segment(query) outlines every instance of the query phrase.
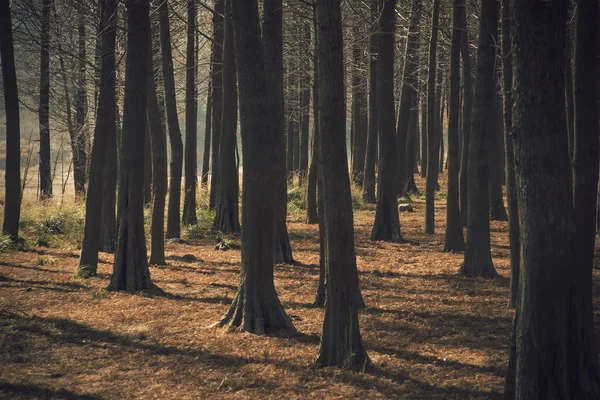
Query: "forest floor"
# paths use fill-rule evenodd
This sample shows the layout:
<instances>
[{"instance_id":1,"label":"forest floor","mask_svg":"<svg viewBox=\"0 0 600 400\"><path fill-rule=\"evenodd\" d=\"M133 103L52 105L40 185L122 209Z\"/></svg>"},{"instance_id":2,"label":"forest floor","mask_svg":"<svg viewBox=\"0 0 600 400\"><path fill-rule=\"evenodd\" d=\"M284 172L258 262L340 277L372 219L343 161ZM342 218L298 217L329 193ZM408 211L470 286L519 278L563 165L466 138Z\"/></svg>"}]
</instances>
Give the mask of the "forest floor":
<instances>
[{"instance_id":1,"label":"forest floor","mask_svg":"<svg viewBox=\"0 0 600 400\"><path fill-rule=\"evenodd\" d=\"M442 252L445 226L445 197L441 193L436 200L435 235L423 234L424 197L413 196L414 212L401 212L402 233L408 245L368 241L375 213L372 205L355 212L356 249L361 289L368 308L360 313L360 329L372 364L362 373L314 366L324 311L312 307L319 275L318 226L290 221L289 230L296 264L275 266L275 284L283 304L298 330L298 334L257 336L208 326L219 320L236 294L240 265L240 250L215 251L215 234L204 239L166 244L167 266L151 266L152 279L167 295L106 292L112 268L112 255L101 253L98 277L85 280L74 277L80 253L72 249L44 249L0 254L0 272L6 279L0 283L0 398L120 399L277 398L395 398L418 399L501 399L512 313L507 306L509 275L509 248L506 222L492 222L492 253L499 276L494 279L467 279L456 275L464 256ZM595 295L600 299L600 271L595 270Z\"/></svg>"}]
</instances>

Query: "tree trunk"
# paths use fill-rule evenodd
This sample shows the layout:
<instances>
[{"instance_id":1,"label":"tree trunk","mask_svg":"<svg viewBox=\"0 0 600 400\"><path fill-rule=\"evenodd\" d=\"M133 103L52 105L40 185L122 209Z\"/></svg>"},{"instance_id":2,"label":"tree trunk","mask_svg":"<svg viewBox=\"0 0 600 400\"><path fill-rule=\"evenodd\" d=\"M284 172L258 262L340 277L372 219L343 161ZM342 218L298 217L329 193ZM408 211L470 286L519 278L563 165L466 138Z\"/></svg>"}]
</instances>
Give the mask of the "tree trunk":
<instances>
[{"instance_id":1,"label":"tree trunk","mask_svg":"<svg viewBox=\"0 0 600 400\"><path fill-rule=\"evenodd\" d=\"M166 238L180 238L180 208L183 149L177 109L175 82L174 81L173 63L168 6L167 1L163 1L159 3L160 37L163 75L165 90L165 101L166 105L168 129L171 153L170 169L170 178L169 197L167 209L167 223Z\"/></svg>"},{"instance_id":2,"label":"tree trunk","mask_svg":"<svg viewBox=\"0 0 600 400\"><path fill-rule=\"evenodd\" d=\"M316 3L318 33L319 70L323 72L320 88L319 103L320 147L321 153L329 156L320 158L323 183L322 188L326 250L325 264L327 277L325 313L321 341L317 363L323 366L337 366L355 369L363 369L369 361L359 330L357 298L354 294L359 291L354 246L354 233L350 185L346 149L340 145L345 139L345 113L342 32L340 0L324 0ZM393 32L394 12L395 0L385 2L382 18L389 33ZM391 118L392 124L394 115L392 110ZM389 41L393 42L393 37L389 36ZM389 134L394 134L392 129Z\"/></svg>"},{"instance_id":3,"label":"tree trunk","mask_svg":"<svg viewBox=\"0 0 600 400\"><path fill-rule=\"evenodd\" d=\"M407 176L404 191L405 194L412 193L417 194L418 190L414 178L414 174L419 172L416 166L416 159L419 151L418 116L418 97L416 91L413 103L409 115L408 135L407 144L406 172Z\"/></svg>"},{"instance_id":4,"label":"tree trunk","mask_svg":"<svg viewBox=\"0 0 600 400\"><path fill-rule=\"evenodd\" d=\"M275 290L273 276L273 224L264 222L274 219L272 188L273 171L275 167L277 134L280 126L274 124L274 119L269 116L276 100L275 94L267 89L267 76L264 51L261 45L261 37L257 1L232 0L232 9L236 54L236 60L239 92L241 125L244 174L242 196L242 267L238 292L228 311L218 325L230 325L251 333L260 334L278 330L296 331L283 308Z\"/></svg>"},{"instance_id":5,"label":"tree trunk","mask_svg":"<svg viewBox=\"0 0 600 400\"><path fill-rule=\"evenodd\" d=\"M568 143L564 85L565 74L564 48L568 3L534 3L516 0L512 5L512 45L514 77L513 129L521 242L521 277L515 331L516 347L509 364L515 370L507 372L507 380L515 383L514 390L507 386L507 393L518 399L579 399L595 397L571 397L569 393L569 377L573 373L567 369L568 311L569 270L575 265L575 236L570 165L567 151ZM473 129L473 140L478 135Z\"/></svg>"},{"instance_id":6,"label":"tree trunk","mask_svg":"<svg viewBox=\"0 0 600 400\"><path fill-rule=\"evenodd\" d=\"M300 127L299 150L299 186L303 186L305 180L306 180L308 171L309 124L310 98L311 91L310 88L310 73L307 67L306 69L302 71L300 80L301 84L300 103ZM310 46L311 38L310 21L304 21L303 24L304 45L307 50ZM309 58L304 56L303 65L308 66L309 64Z\"/></svg>"},{"instance_id":7,"label":"tree trunk","mask_svg":"<svg viewBox=\"0 0 600 400\"><path fill-rule=\"evenodd\" d=\"M79 3L77 7L78 31L78 67L77 76L76 109L76 118L75 137L73 151L73 176L76 196L82 199L85 197L85 191L87 160L86 146L87 138L86 124L88 107L87 101L86 56L86 31L85 9L83 3Z\"/></svg>"},{"instance_id":8,"label":"tree trunk","mask_svg":"<svg viewBox=\"0 0 600 400\"><path fill-rule=\"evenodd\" d=\"M458 145L459 129L459 117L460 101L459 97L460 87L460 52L462 33L460 24L461 14L466 6L465 0L453 0L453 24L451 41L450 60L450 82L449 105L448 138L448 168L447 189L446 222L445 240L444 251L456 252L463 251L465 247L462 224L460 219L459 196L459 149Z\"/></svg>"},{"instance_id":9,"label":"tree trunk","mask_svg":"<svg viewBox=\"0 0 600 400\"><path fill-rule=\"evenodd\" d=\"M475 96L469 148L468 170L469 174L467 233L466 248L464 260L459 273L466 276L481 276L490 277L498 275L492 263L490 244L490 227L489 216L490 208L488 182L489 178L489 170L487 144L487 124L492 116L495 86L494 82L497 30L499 11L496 2L482 2L480 21L480 36L478 50L477 78L475 84Z\"/></svg>"},{"instance_id":10,"label":"tree trunk","mask_svg":"<svg viewBox=\"0 0 600 400\"><path fill-rule=\"evenodd\" d=\"M204 138L203 155L203 159L201 175L201 187L205 187L208 188L208 179L210 167L210 150L211 146L212 110L212 85L209 78L208 85L206 103L205 125ZM212 60L211 63L211 70L210 75L212 75Z\"/></svg>"},{"instance_id":11,"label":"tree trunk","mask_svg":"<svg viewBox=\"0 0 600 400\"><path fill-rule=\"evenodd\" d=\"M567 115L568 149L570 161L573 162L575 145L575 118L574 91L573 60L572 35L573 31L571 27L573 24L569 23L567 29L566 34L568 39L565 42L565 48L564 52L566 69L565 72L565 96L566 100L565 104ZM571 10L569 20L573 19L572 15L575 9L574 4L577 2L570 2L571 6Z\"/></svg>"},{"instance_id":12,"label":"tree trunk","mask_svg":"<svg viewBox=\"0 0 600 400\"><path fill-rule=\"evenodd\" d=\"M221 136L219 154L219 183L216 207L216 213L213 225L214 229L220 232L231 234L239 233L240 229L238 206L239 182L238 173L235 161L235 151L237 124L237 86L235 66L235 49L233 41L233 29L231 17L231 0L226 0L225 11L225 24L223 58L223 91L222 100L223 106L221 128Z\"/></svg>"},{"instance_id":13,"label":"tree trunk","mask_svg":"<svg viewBox=\"0 0 600 400\"><path fill-rule=\"evenodd\" d=\"M145 240L143 206L143 188L141 184L143 177L144 148L140 144L144 139L146 123L146 101L149 24L149 1L127 0L127 21L128 28L123 128L119 192L119 223L117 247L113 272L109 286L109 290L125 290L131 293L136 291L150 288L152 284L149 271Z\"/></svg>"},{"instance_id":14,"label":"tree trunk","mask_svg":"<svg viewBox=\"0 0 600 400\"><path fill-rule=\"evenodd\" d=\"M306 211L307 215L306 222L310 224L320 223L317 203L317 186L319 171L318 172L319 156L319 141L318 136L319 132L318 115L318 104L319 80L318 65L317 38L315 34L313 40L315 49L313 55L313 127L311 159L308 175L307 198L307 207ZM315 32L317 31L316 18L316 10L313 6L313 25ZM319 226L319 233L321 231Z\"/></svg>"},{"instance_id":15,"label":"tree trunk","mask_svg":"<svg viewBox=\"0 0 600 400\"><path fill-rule=\"evenodd\" d=\"M361 28L359 20L354 21L353 34L354 42L352 46L352 111L353 115L352 124L354 134L352 142L352 167L351 176L356 183L361 186L363 185L363 178L366 148L367 134L367 115L366 92L365 94L366 82L365 75L363 71L364 48L364 43L360 40L361 36Z\"/></svg>"},{"instance_id":16,"label":"tree trunk","mask_svg":"<svg viewBox=\"0 0 600 400\"><path fill-rule=\"evenodd\" d=\"M434 0L433 4L432 25L429 49L429 61L427 91L428 128L427 133L428 149L427 162L425 216L425 233L430 234L434 234L434 200L438 171L438 153L439 149L437 145L438 140L436 136L437 125L436 122L436 115L440 108L436 108L436 69L439 10L440 0Z\"/></svg>"},{"instance_id":17,"label":"tree trunk","mask_svg":"<svg viewBox=\"0 0 600 400\"><path fill-rule=\"evenodd\" d=\"M291 78L289 76L286 81L286 88L285 92L287 95L285 102L286 111L285 112L286 134L286 165L287 179L291 180L293 179L294 165L294 132L293 111L292 102L290 98L290 94L292 90Z\"/></svg>"},{"instance_id":18,"label":"tree trunk","mask_svg":"<svg viewBox=\"0 0 600 400\"><path fill-rule=\"evenodd\" d=\"M504 203L503 195L504 157L504 145L502 137L503 125L501 110L501 98L498 90L494 90L493 110L489 120L488 151L488 159L490 164L489 175L490 207L490 219L498 221L508 221L508 217Z\"/></svg>"},{"instance_id":19,"label":"tree trunk","mask_svg":"<svg viewBox=\"0 0 600 400\"><path fill-rule=\"evenodd\" d=\"M9 236L12 241L17 241L20 215L21 194L20 163L20 130L19 103L15 63L10 5L10 0L0 0L0 54L2 65L6 119L6 157L5 180L5 194L4 217L2 229L2 233Z\"/></svg>"},{"instance_id":20,"label":"tree trunk","mask_svg":"<svg viewBox=\"0 0 600 400\"><path fill-rule=\"evenodd\" d=\"M223 55L224 33L224 20L225 0L215 0L214 5L215 13L213 13L213 48L211 77L212 85L212 122L213 120L212 135L211 164L211 177L209 205L210 209L215 209L217 200L219 183L219 172L218 174L220 141L221 140L223 103L222 99L223 93Z\"/></svg>"},{"instance_id":21,"label":"tree trunk","mask_svg":"<svg viewBox=\"0 0 600 400\"><path fill-rule=\"evenodd\" d=\"M460 18L460 28L463 33L461 39L461 53L463 64L462 74L464 95L462 113L462 140L460 174L460 199L461 219L463 226L467 226L468 194L468 180L469 176L468 172L469 152L473 105L473 80L471 66L471 59L469 49L469 41L465 7L461 9Z\"/></svg>"},{"instance_id":22,"label":"tree trunk","mask_svg":"<svg viewBox=\"0 0 600 400\"><path fill-rule=\"evenodd\" d=\"M379 166L377 206L374 225L370 236L370 240L402 241L397 204L397 188L396 169L397 165L394 99L394 60L395 0L385 0L384 7L380 16L379 28L377 77L379 136L379 147L380 161ZM322 127L322 132L329 132Z\"/></svg>"},{"instance_id":23,"label":"tree trunk","mask_svg":"<svg viewBox=\"0 0 600 400\"><path fill-rule=\"evenodd\" d=\"M40 200L44 200L52 197L52 183L50 145L49 114L50 82L50 75L49 64L50 56L49 52L50 34L50 0L42 0L41 28L40 40L41 44L40 65L40 90L39 113L40 140L39 167L40 193Z\"/></svg>"},{"instance_id":24,"label":"tree trunk","mask_svg":"<svg viewBox=\"0 0 600 400\"><path fill-rule=\"evenodd\" d=\"M143 189L144 207L147 208L151 206L152 200L152 177L153 173L152 168L152 158L149 127L149 124L147 124L144 140L145 154L144 162Z\"/></svg>"},{"instance_id":25,"label":"tree trunk","mask_svg":"<svg viewBox=\"0 0 600 400\"><path fill-rule=\"evenodd\" d=\"M370 54L369 61L369 120L368 118L369 129L367 138L363 187L363 200L368 203L376 203L375 190L375 184L376 180L375 173L375 167L377 163L378 131L379 124L377 117L378 112L377 107L377 65L378 35L377 31L379 15L378 8L379 0L371 0L370 8L371 22L371 30L369 49Z\"/></svg>"},{"instance_id":26,"label":"tree trunk","mask_svg":"<svg viewBox=\"0 0 600 400\"><path fill-rule=\"evenodd\" d=\"M192 225L197 222L196 207L197 167L197 119L196 82L195 32L197 23L196 19L196 5L195 0L187 0L187 7L188 12L187 29L186 68L185 116L186 120L185 151L185 175L184 198L182 221L183 225Z\"/></svg>"},{"instance_id":27,"label":"tree trunk","mask_svg":"<svg viewBox=\"0 0 600 400\"><path fill-rule=\"evenodd\" d=\"M98 106L90 166L88 193L86 199L85 226L78 273L82 276L97 275L98 253L101 241L101 232L102 206L104 195L104 170L108 138L115 138L116 132L115 74L114 73L116 60L115 53L117 0L101 0L101 33L102 31L100 82Z\"/></svg>"}]
</instances>

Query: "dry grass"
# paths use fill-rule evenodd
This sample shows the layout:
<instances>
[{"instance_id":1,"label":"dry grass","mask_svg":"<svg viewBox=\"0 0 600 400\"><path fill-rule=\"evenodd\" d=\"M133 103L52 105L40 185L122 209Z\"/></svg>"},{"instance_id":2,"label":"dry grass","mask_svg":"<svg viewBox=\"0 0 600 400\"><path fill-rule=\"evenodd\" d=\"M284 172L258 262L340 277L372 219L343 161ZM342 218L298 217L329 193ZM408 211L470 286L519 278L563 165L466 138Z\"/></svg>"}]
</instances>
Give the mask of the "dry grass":
<instances>
[{"instance_id":1,"label":"dry grass","mask_svg":"<svg viewBox=\"0 0 600 400\"><path fill-rule=\"evenodd\" d=\"M318 279L318 227L291 221L289 227L296 264L275 267L276 288L299 333L291 337L276 335L262 337L208 327L222 316L235 295L240 265L240 250L214 251L215 235L181 244L166 244L168 266L151 268L153 281L168 295L115 293L105 291L111 271L111 255L101 253L100 276L85 281L74 278L79 253L71 248L0 254L0 273L6 278L0 285L0 398L132 399L254 398L398 398L421 399L501 399L511 313L507 308L508 266L507 224L492 222L493 257L501 277L491 280L459 278L456 274L463 255L442 253L445 214L443 197L436 204L436 235L423 235L424 199L413 195L415 212L401 214L402 233L412 244L395 244L367 241L375 214L371 205L355 213L357 259L363 293L368 309L361 313L361 331L373 364L362 375L332 368L316 369L312 362L317 354L323 311L311 307Z\"/></svg>"}]
</instances>

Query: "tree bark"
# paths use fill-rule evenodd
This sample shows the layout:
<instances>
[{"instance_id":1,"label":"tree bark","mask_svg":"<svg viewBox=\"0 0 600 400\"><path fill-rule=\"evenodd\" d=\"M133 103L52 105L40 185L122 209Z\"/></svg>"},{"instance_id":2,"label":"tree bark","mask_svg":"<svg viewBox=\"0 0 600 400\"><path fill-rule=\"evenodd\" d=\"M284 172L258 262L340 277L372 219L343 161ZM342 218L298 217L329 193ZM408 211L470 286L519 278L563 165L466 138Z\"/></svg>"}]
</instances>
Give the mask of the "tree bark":
<instances>
[{"instance_id":1,"label":"tree bark","mask_svg":"<svg viewBox=\"0 0 600 400\"><path fill-rule=\"evenodd\" d=\"M468 173L469 173L467 233L466 248L464 260L459 273L465 276L481 276L490 277L498 275L492 263L490 244L490 228L489 215L490 209L488 184L489 176L489 170L487 144L487 123L492 116L492 105L494 97L495 58L496 54L495 50L499 12L496 2L488 1L482 3L480 22L480 36L478 50L478 61L473 114L469 147Z\"/></svg>"},{"instance_id":2,"label":"tree bark","mask_svg":"<svg viewBox=\"0 0 600 400\"><path fill-rule=\"evenodd\" d=\"M503 194L504 158L504 142L502 138L503 127L503 123L501 111L501 99L499 91L495 89L494 94L492 114L489 119L488 152L488 159L490 164L489 175L490 207L490 216L491 220L500 221L508 221L508 215L504 203Z\"/></svg>"},{"instance_id":3,"label":"tree bark","mask_svg":"<svg viewBox=\"0 0 600 400\"><path fill-rule=\"evenodd\" d=\"M222 121L223 103L222 99L223 93L223 54L224 32L224 20L225 0L216 0L214 4L215 13L213 13L213 54L211 78L212 84L212 122L213 120L212 135L211 164L211 175L209 205L210 209L215 209L217 200L219 183L219 175L218 171L219 161L219 154L222 126Z\"/></svg>"},{"instance_id":4,"label":"tree bark","mask_svg":"<svg viewBox=\"0 0 600 400\"><path fill-rule=\"evenodd\" d=\"M146 120L148 42L149 32L149 1L127 0L127 21L128 28L123 128L119 192L119 226L116 252L113 272L109 286L109 290L125 290L130 293L151 287L145 240L143 206L143 171L144 149L140 144L144 139Z\"/></svg>"},{"instance_id":5,"label":"tree bark","mask_svg":"<svg viewBox=\"0 0 600 400\"><path fill-rule=\"evenodd\" d=\"M144 140L145 153L144 164L143 190L144 206L146 208L150 207L152 202L152 177L153 173L152 168L152 158L150 138L149 125L147 124Z\"/></svg>"},{"instance_id":6,"label":"tree bark","mask_svg":"<svg viewBox=\"0 0 600 400\"><path fill-rule=\"evenodd\" d=\"M40 90L39 113L40 140L39 167L40 193L40 200L44 200L52 197L52 183L50 145L49 112L50 84L50 71L49 67L50 53L49 49L50 39L50 4L51 0L42 0L41 28L40 41L41 42L40 65Z\"/></svg>"},{"instance_id":7,"label":"tree bark","mask_svg":"<svg viewBox=\"0 0 600 400\"><path fill-rule=\"evenodd\" d=\"M76 103L76 116L75 137L73 149L73 176L76 196L82 199L85 197L86 189L85 185L86 181L87 155L86 150L87 137L86 126L88 108L87 99L87 89L86 68L87 64L86 57L86 30L85 9L83 3L77 3L77 9L78 31L78 61Z\"/></svg>"},{"instance_id":8,"label":"tree bark","mask_svg":"<svg viewBox=\"0 0 600 400\"><path fill-rule=\"evenodd\" d=\"M308 171L309 123L310 99L311 92L310 81L310 73L308 68L303 68L300 79L301 84L300 101L300 117L299 158L299 186L303 186L306 179ZM303 58L303 65L308 66L310 62L308 50L311 40L311 30L309 21L303 21L303 41L304 45Z\"/></svg>"},{"instance_id":9,"label":"tree bark","mask_svg":"<svg viewBox=\"0 0 600 400\"><path fill-rule=\"evenodd\" d=\"M361 186L363 185L363 179L366 148L368 123L367 119L366 88L367 84L365 75L362 69L364 62L364 48L363 41L360 40L361 36L361 26L357 19L354 23L353 32L354 42L352 46L352 108L353 118L352 120L354 133L352 143L352 167L351 176L356 183Z\"/></svg>"},{"instance_id":10,"label":"tree bark","mask_svg":"<svg viewBox=\"0 0 600 400\"><path fill-rule=\"evenodd\" d=\"M205 187L208 188L208 179L210 168L210 158L211 140L212 118L212 84L209 78L206 101L205 128L204 134L203 159L201 175L201 187ZM211 62L211 70L210 75L212 75L212 61Z\"/></svg>"},{"instance_id":11,"label":"tree bark","mask_svg":"<svg viewBox=\"0 0 600 400\"><path fill-rule=\"evenodd\" d=\"M313 124L312 147L311 158L308 176L307 199L307 223L310 224L320 223L317 199L317 190L319 170L319 141L318 136L319 132L318 115L318 103L319 81L318 64L317 39L316 34L313 40L315 48L313 56ZM315 32L317 31L316 18L316 9L313 7L313 23ZM320 226L319 231L321 232Z\"/></svg>"},{"instance_id":12,"label":"tree bark","mask_svg":"<svg viewBox=\"0 0 600 400\"><path fill-rule=\"evenodd\" d=\"M462 140L460 174L460 199L461 219L463 226L467 226L468 196L469 187L468 182L469 175L468 170L469 152L473 105L473 82L469 44L468 32L465 7L463 8L459 16L460 28L463 32L461 40L461 53L463 64L462 74L464 95L462 113Z\"/></svg>"}]
</instances>

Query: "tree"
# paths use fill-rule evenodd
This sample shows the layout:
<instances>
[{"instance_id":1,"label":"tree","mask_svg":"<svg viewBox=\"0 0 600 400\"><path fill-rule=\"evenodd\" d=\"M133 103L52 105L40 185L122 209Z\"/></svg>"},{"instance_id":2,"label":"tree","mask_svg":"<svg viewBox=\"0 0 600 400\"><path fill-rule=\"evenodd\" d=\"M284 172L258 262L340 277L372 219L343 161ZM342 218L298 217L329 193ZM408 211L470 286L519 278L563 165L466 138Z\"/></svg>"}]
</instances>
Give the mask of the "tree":
<instances>
[{"instance_id":1,"label":"tree","mask_svg":"<svg viewBox=\"0 0 600 400\"><path fill-rule=\"evenodd\" d=\"M368 122L367 117L367 81L363 70L365 47L366 43L360 40L362 33L359 17L355 17L354 25L352 29L353 38L351 67L352 69L352 128L354 133L352 144L352 168L351 175L358 185L363 185L363 178L367 139Z\"/></svg>"},{"instance_id":2,"label":"tree","mask_svg":"<svg viewBox=\"0 0 600 400\"><path fill-rule=\"evenodd\" d=\"M186 124L185 147L185 171L184 200L182 220L183 224L190 225L197 223L196 207L197 167L197 124L196 79L195 35L196 25L196 5L194 0L187 0L187 6L188 13L187 28L186 69L186 83L185 102L186 110L185 114Z\"/></svg>"},{"instance_id":3,"label":"tree","mask_svg":"<svg viewBox=\"0 0 600 400\"><path fill-rule=\"evenodd\" d=\"M309 122L310 100L311 89L310 86L310 69L304 67L299 80L300 84L300 117L299 142L298 151L299 157L298 166L299 186L302 186L307 177L308 170L309 144ZM310 20L304 20L302 23L302 39L304 48L302 50L302 66L308 66L310 61L309 57L310 55L309 51L311 40L311 33Z\"/></svg>"},{"instance_id":4,"label":"tree","mask_svg":"<svg viewBox=\"0 0 600 400\"><path fill-rule=\"evenodd\" d=\"M379 152L380 156L378 193L375 220L370 239L375 240L402 241L396 197L397 192L396 169L397 164L396 151L395 113L394 106L394 59L395 1L386 0L380 15L379 29L377 71L377 84L378 100L377 104L379 127Z\"/></svg>"},{"instance_id":5,"label":"tree","mask_svg":"<svg viewBox=\"0 0 600 400\"><path fill-rule=\"evenodd\" d=\"M462 251L465 247L462 225L460 218L459 197L459 150L458 146L459 132L459 113L460 101L459 97L460 87L460 50L462 35L460 24L461 14L466 6L464 0L453 0L453 25L451 42L450 63L450 80L448 136L448 169L445 242L444 251Z\"/></svg>"},{"instance_id":6,"label":"tree","mask_svg":"<svg viewBox=\"0 0 600 400\"><path fill-rule=\"evenodd\" d=\"M161 52L163 76L165 91L165 99L170 146L171 150L169 198L167 212L167 223L166 238L180 238L180 209L183 150L176 100L176 94L174 78L171 39L168 8L168 0L159 2L159 12L160 34Z\"/></svg>"},{"instance_id":7,"label":"tree","mask_svg":"<svg viewBox=\"0 0 600 400\"><path fill-rule=\"evenodd\" d=\"M86 146L87 138L86 125L88 108L87 99L87 89L86 68L87 64L86 57L86 24L84 3L77 3L78 39L78 57L76 102L75 106L76 110L76 122L74 134L76 136L72 139L73 161L73 175L76 197L85 198L85 191L87 160Z\"/></svg>"},{"instance_id":8,"label":"tree","mask_svg":"<svg viewBox=\"0 0 600 400\"><path fill-rule=\"evenodd\" d=\"M274 119L269 117L275 98L274 93L268 93L264 51L261 44L261 36L257 0L232 0L232 9L240 106L240 119L241 123L244 178L242 190L242 265L239 285L237 294L226 314L217 325L221 326L229 325L251 333L260 334L278 330L296 331L282 306L274 287L273 270L273 224L264 221L273 221L273 200L271 184L277 149L275 148L277 132L280 127L274 124Z\"/></svg>"},{"instance_id":9,"label":"tree","mask_svg":"<svg viewBox=\"0 0 600 400\"><path fill-rule=\"evenodd\" d=\"M319 90L320 161L323 183L323 213L325 233L325 263L327 278L325 312L321 341L317 363L323 366L340 366L361 370L369 361L360 333L358 318L358 306L354 294L358 287L358 274L356 274L356 258L354 250L354 234L352 208L347 158L345 147L338 145L345 140L345 111L341 12L339 0L323 0L316 3L317 23L317 46L321 84ZM387 33L393 33L394 10L395 0L384 3L382 18ZM393 43L393 35L387 40Z\"/></svg>"},{"instance_id":10,"label":"tree","mask_svg":"<svg viewBox=\"0 0 600 400\"><path fill-rule=\"evenodd\" d=\"M367 141L366 148L363 187L363 200L369 203L376 203L375 190L375 166L377 162L378 132L379 123L377 118L378 114L377 105L377 74L378 26L379 14L378 10L379 0L371 0L370 11L371 32L369 46L370 57L369 58L369 109Z\"/></svg>"},{"instance_id":11,"label":"tree","mask_svg":"<svg viewBox=\"0 0 600 400\"><path fill-rule=\"evenodd\" d=\"M141 184L143 176L144 147L139 145L144 141L146 122L148 43L149 32L149 0L127 0L127 16L127 46L123 127L121 161L119 188L119 224L116 255L109 290L125 290L130 293L151 287L145 240L143 206L143 188Z\"/></svg>"},{"instance_id":12,"label":"tree","mask_svg":"<svg viewBox=\"0 0 600 400\"><path fill-rule=\"evenodd\" d=\"M212 119L213 123L212 130L211 167L211 177L209 201L210 210L216 207L219 182L219 176L218 172L219 164L219 154L222 126L222 120L223 104L222 100L223 90L223 60L224 26L225 0L215 0L213 18L213 38L211 79L212 85Z\"/></svg>"},{"instance_id":13,"label":"tree","mask_svg":"<svg viewBox=\"0 0 600 400\"><path fill-rule=\"evenodd\" d=\"M492 113L489 120L488 137L487 136L488 144L489 180L490 202L490 219L498 221L508 221L508 217L504 203L502 187L504 175L504 144L503 135L504 127L501 110L502 102L499 90L494 90L494 96ZM497 74L498 78L501 75ZM495 85L496 88L500 87Z\"/></svg>"},{"instance_id":14,"label":"tree","mask_svg":"<svg viewBox=\"0 0 600 400\"><path fill-rule=\"evenodd\" d=\"M6 116L6 143L5 194L4 216L2 233L9 236L12 241L17 241L18 235L21 199L20 160L20 130L19 107L19 98L15 65L11 16L10 0L0 0L0 59L2 63L2 71Z\"/></svg>"},{"instance_id":15,"label":"tree","mask_svg":"<svg viewBox=\"0 0 600 400\"><path fill-rule=\"evenodd\" d=\"M238 202L239 184L238 173L235 161L235 153L237 122L237 96L235 62L235 52L231 11L231 0L227 0L225 6L225 19L222 73L223 77L222 86L222 100L223 108L222 113L220 147L219 152L218 179L219 183L216 207L216 213L213 225L214 229L221 232L232 234L239 233L240 227L238 216Z\"/></svg>"},{"instance_id":16,"label":"tree","mask_svg":"<svg viewBox=\"0 0 600 400\"><path fill-rule=\"evenodd\" d=\"M437 181L438 169L438 153L436 129L436 63L438 28L440 0L434 0L433 4L431 34L429 49L429 61L427 91L427 110L428 114L427 129L428 153L427 158L426 193L425 226L425 233L434 234L434 198Z\"/></svg>"},{"instance_id":17,"label":"tree","mask_svg":"<svg viewBox=\"0 0 600 400\"><path fill-rule=\"evenodd\" d=\"M306 222L310 224L320 223L318 210L317 195L319 168L319 146L318 103L319 80L318 67L318 53L315 49L313 56L313 122L312 151L308 177L307 193ZM316 10L313 6L313 22L315 33L316 31ZM316 33L313 40L316 48ZM319 228L319 234L321 238L321 229Z\"/></svg>"},{"instance_id":18,"label":"tree","mask_svg":"<svg viewBox=\"0 0 600 400\"><path fill-rule=\"evenodd\" d=\"M468 194L468 179L469 175L468 170L469 150L471 131L473 104L473 89L471 65L471 58L469 50L469 41L465 6L459 14L460 28L463 32L461 40L461 53L463 64L462 76L464 92L462 115L462 141L460 171L460 197L461 219L463 226L467 226Z\"/></svg>"},{"instance_id":19,"label":"tree","mask_svg":"<svg viewBox=\"0 0 600 400\"><path fill-rule=\"evenodd\" d=\"M50 53L49 45L50 43L50 4L51 0L42 0L41 26L40 43L41 41L40 64L40 87L39 110L40 142L40 158L39 165L40 193L40 201L52 197L52 184L50 152L49 108L50 90L50 67L49 69Z\"/></svg>"},{"instance_id":20,"label":"tree","mask_svg":"<svg viewBox=\"0 0 600 400\"><path fill-rule=\"evenodd\" d=\"M467 233L466 248L463 265L462 263L459 274L467 276L493 276L498 275L492 263L490 244L490 228L489 215L490 209L488 184L489 174L487 143L487 124L492 115L495 86L494 84L497 30L499 12L497 2L493 1L482 2L480 21L480 34L478 50L478 61L473 114L470 135L468 169L469 173Z\"/></svg>"},{"instance_id":21,"label":"tree","mask_svg":"<svg viewBox=\"0 0 600 400\"><path fill-rule=\"evenodd\" d=\"M212 84L209 78L208 84L206 101L205 126L205 133L203 151L203 158L201 174L201 187L208 187L208 177L210 169L210 158L211 140L212 118ZM210 74L212 77L212 55L211 58L211 70Z\"/></svg>"},{"instance_id":22,"label":"tree","mask_svg":"<svg viewBox=\"0 0 600 400\"><path fill-rule=\"evenodd\" d=\"M116 61L115 53L117 0L102 0L101 5L101 20L100 24L102 34L99 99L90 165L88 192L86 200L85 226L78 273L82 276L96 275L100 242L102 210L102 205L104 194L104 176L105 156L108 137L115 137L116 133L115 69Z\"/></svg>"}]
</instances>

